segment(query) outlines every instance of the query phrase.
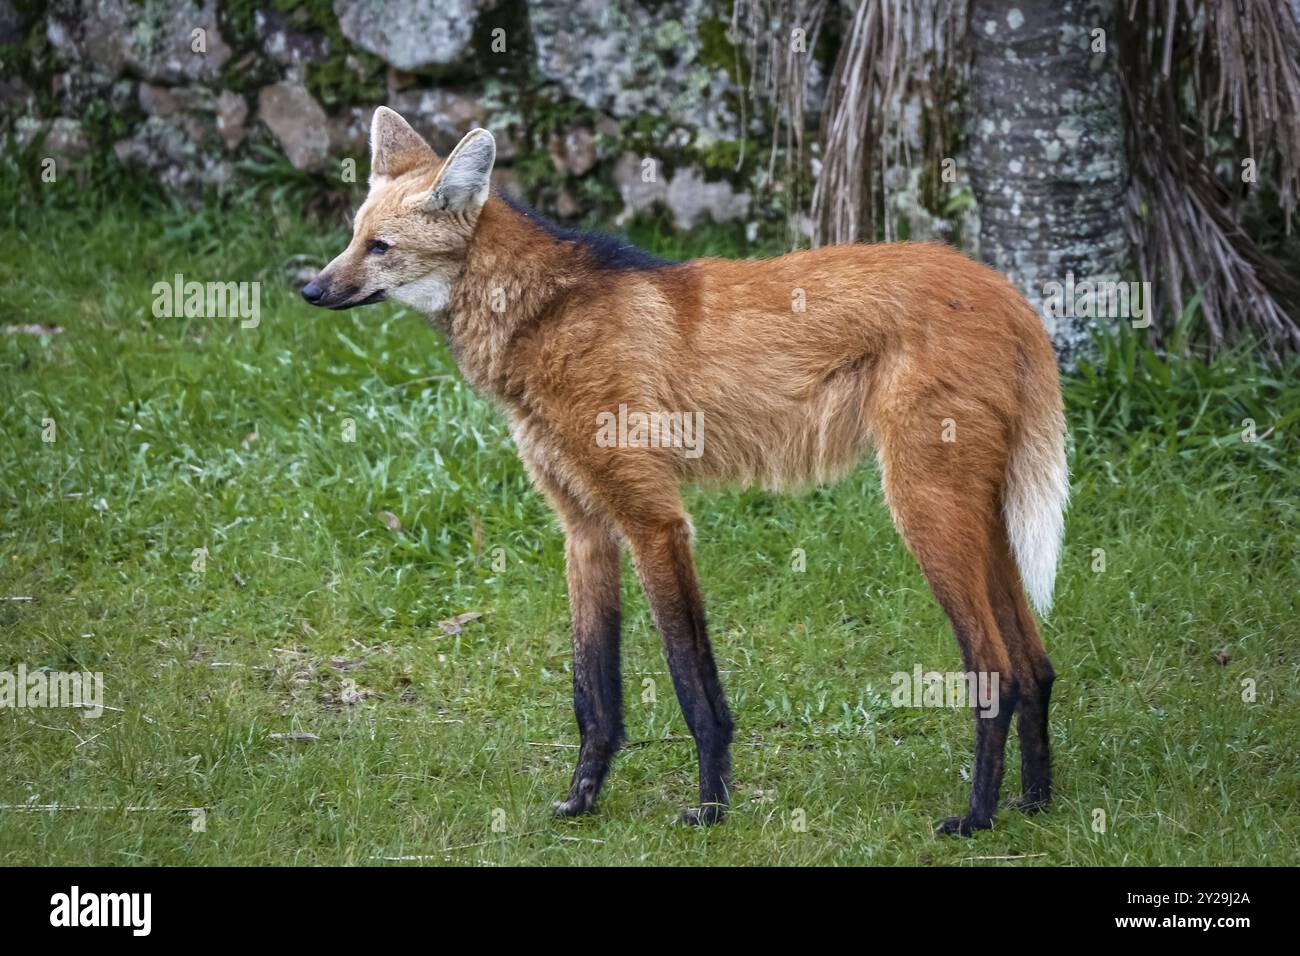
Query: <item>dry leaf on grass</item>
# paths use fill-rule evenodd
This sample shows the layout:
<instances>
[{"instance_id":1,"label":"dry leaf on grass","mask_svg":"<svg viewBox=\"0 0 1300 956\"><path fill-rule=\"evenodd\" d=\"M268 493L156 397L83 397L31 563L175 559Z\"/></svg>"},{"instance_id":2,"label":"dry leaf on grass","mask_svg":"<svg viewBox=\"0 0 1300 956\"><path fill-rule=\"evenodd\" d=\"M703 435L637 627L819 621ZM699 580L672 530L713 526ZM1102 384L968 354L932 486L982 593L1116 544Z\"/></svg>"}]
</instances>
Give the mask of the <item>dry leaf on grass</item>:
<instances>
[{"instance_id":1,"label":"dry leaf on grass","mask_svg":"<svg viewBox=\"0 0 1300 956\"><path fill-rule=\"evenodd\" d=\"M338 703L348 707L363 700L373 698L378 696L375 691L359 686L352 678L345 678L341 683L337 696Z\"/></svg>"},{"instance_id":2,"label":"dry leaf on grass","mask_svg":"<svg viewBox=\"0 0 1300 956\"><path fill-rule=\"evenodd\" d=\"M449 619L439 621L438 625L446 635L451 636L459 635L463 630L463 625L477 619L483 616L481 612L466 612Z\"/></svg>"}]
</instances>

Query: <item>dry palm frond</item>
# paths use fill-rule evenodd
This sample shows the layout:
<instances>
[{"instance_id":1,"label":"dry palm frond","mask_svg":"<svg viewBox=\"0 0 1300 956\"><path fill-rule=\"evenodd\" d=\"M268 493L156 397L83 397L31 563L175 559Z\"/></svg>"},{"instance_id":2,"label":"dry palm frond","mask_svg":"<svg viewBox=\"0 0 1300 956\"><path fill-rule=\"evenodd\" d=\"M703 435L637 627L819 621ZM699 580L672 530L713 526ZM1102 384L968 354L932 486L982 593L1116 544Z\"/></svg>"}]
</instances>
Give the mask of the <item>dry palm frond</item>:
<instances>
[{"instance_id":1,"label":"dry palm frond","mask_svg":"<svg viewBox=\"0 0 1300 956\"><path fill-rule=\"evenodd\" d=\"M1275 201L1288 234L1300 193L1300 24L1293 0L1121 0L1117 13L1125 131L1131 178L1127 197L1128 231L1140 275L1155 284L1176 320L1196 292L1211 343L1217 346L1243 336L1257 336L1268 351L1300 350L1300 281L1277 255L1295 256L1294 241L1267 242L1246 233L1245 214ZM962 78L967 0L857 0L843 34L821 114L822 167L810 201L814 245L894 236L888 209L889 170L904 167L936 170L951 141ZM805 27L810 51L829 12L825 0L736 0L731 29L751 67L749 97L771 103L777 118L769 174L783 148L788 170L803 162L804 105L808 94L808 57L793 59L786 39L795 24ZM1242 160L1249 158L1267 190L1238 181ZM920 136L907 128L908 106L920 104ZM1151 334L1162 338L1162 323L1155 324Z\"/></svg>"},{"instance_id":2,"label":"dry palm frond","mask_svg":"<svg viewBox=\"0 0 1300 956\"><path fill-rule=\"evenodd\" d=\"M828 0L735 0L730 32L740 57L742 49L750 70L748 101L769 103L773 111L772 146L768 161L768 182L775 178L778 155L784 154L784 179L791 190L788 207L793 216L801 209L802 203L797 193L804 156L805 108L808 101L812 61L825 16ZM744 159L742 135L742 149L738 167ZM746 97L741 96L742 112Z\"/></svg>"},{"instance_id":3,"label":"dry palm frond","mask_svg":"<svg viewBox=\"0 0 1300 956\"><path fill-rule=\"evenodd\" d=\"M815 244L875 239L878 212L884 209L885 170L892 166L907 166L915 162L937 170L948 140L947 121L959 76L958 47L965 20L966 0L861 0L845 35L830 81L822 121L823 166L811 199ZM934 125L920 137L927 155L913 158L908 151L904 105L919 97L922 121ZM883 217L885 238L891 238L889 217Z\"/></svg>"},{"instance_id":4,"label":"dry palm frond","mask_svg":"<svg viewBox=\"0 0 1300 956\"><path fill-rule=\"evenodd\" d=\"M1300 303L1300 281L1242 229L1249 185L1238 181L1244 159L1253 163L1260 181L1272 185L1289 231L1300 187L1300 25L1288 4L1270 0L1129 0L1127 23L1121 24L1122 80L1131 180L1127 202L1129 231L1140 274L1156 283L1178 317L1190 296L1199 290L1201 310L1213 346L1244 336L1257 336L1268 352L1300 349L1300 322L1282 303ZM1215 171L1226 167L1229 175L1222 177Z\"/></svg>"}]
</instances>

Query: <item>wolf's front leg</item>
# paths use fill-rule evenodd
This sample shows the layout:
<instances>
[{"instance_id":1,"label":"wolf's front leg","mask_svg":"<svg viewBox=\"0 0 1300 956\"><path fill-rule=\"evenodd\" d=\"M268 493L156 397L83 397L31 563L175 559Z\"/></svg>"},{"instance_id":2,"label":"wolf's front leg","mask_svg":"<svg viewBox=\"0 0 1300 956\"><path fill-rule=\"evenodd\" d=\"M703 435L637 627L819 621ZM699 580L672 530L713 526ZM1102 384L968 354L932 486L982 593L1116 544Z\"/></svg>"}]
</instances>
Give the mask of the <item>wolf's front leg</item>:
<instances>
[{"instance_id":1,"label":"wolf's front leg","mask_svg":"<svg viewBox=\"0 0 1300 956\"><path fill-rule=\"evenodd\" d=\"M689 824L712 824L722 820L729 802L730 746L734 729L711 650L700 593L692 561L689 525L684 515L664 523L627 531L632 554L661 636L674 686L686 721L696 743L699 763L700 807L686 810L680 821Z\"/></svg>"},{"instance_id":2,"label":"wolf's front leg","mask_svg":"<svg viewBox=\"0 0 1300 956\"><path fill-rule=\"evenodd\" d=\"M573 671L574 705L581 738L580 753L568 797L554 806L559 816L575 816L589 811L594 805L612 759L623 740L622 701L620 663L620 553L618 541L609 528L593 520L567 520L566 561L574 644Z\"/></svg>"}]
</instances>

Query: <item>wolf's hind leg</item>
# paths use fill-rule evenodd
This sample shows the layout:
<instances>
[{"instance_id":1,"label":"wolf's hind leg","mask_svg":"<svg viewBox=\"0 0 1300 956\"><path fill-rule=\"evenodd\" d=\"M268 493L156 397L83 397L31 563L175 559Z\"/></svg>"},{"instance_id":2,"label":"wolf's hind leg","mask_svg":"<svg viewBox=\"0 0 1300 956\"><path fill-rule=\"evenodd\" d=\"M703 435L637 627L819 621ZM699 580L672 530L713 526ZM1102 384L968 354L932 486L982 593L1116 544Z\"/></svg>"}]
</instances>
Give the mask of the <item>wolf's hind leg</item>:
<instances>
[{"instance_id":1,"label":"wolf's hind leg","mask_svg":"<svg viewBox=\"0 0 1300 956\"><path fill-rule=\"evenodd\" d=\"M1021 753L1022 796L1010 804L1029 813L1044 808L1052 798L1052 773L1048 721L1050 698L1055 675L1038 632L1004 531L997 535L989 583L990 597L1001 632L1006 642L1019 683L1020 695L1017 706L1017 724Z\"/></svg>"},{"instance_id":2,"label":"wolf's hind leg","mask_svg":"<svg viewBox=\"0 0 1300 956\"><path fill-rule=\"evenodd\" d=\"M968 425L961 444L947 444L919 423L895 430L882 450L886 496L896 523L951 624L966 668L989 688L997 681L996 712L973 707L975 727L974 765L968 813L942 821L936 833L965 835L991 827L997 808L1008 728L1020 696L1019 678L989 595L992 565L1002 518L997 505L997 490L1004 467L995 439L981 439L982 430Z\"/></svg>"}]
</instances>

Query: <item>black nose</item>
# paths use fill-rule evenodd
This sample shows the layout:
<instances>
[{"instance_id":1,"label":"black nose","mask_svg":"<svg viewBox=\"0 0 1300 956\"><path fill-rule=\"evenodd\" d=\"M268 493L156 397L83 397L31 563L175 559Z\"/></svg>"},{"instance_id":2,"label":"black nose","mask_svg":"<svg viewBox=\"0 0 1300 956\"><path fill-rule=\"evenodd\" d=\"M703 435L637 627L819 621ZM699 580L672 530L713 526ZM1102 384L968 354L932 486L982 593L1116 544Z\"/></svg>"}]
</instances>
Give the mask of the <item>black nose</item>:
<instances>
[{"instance_id":1,"label":"black nose","mask_svg":"<svg viewBox=\"0 0 1300 956\"><path fill-rule=\"evenodd\" d=\"M303 287L301 293L305 300L312 304L318 304L326 291L313 280Z\"/></svg>"}]
</instances>

